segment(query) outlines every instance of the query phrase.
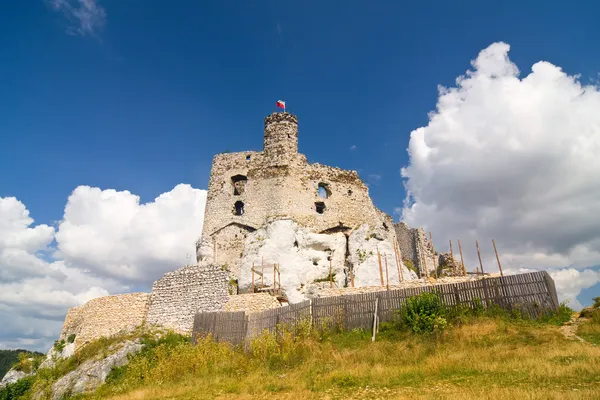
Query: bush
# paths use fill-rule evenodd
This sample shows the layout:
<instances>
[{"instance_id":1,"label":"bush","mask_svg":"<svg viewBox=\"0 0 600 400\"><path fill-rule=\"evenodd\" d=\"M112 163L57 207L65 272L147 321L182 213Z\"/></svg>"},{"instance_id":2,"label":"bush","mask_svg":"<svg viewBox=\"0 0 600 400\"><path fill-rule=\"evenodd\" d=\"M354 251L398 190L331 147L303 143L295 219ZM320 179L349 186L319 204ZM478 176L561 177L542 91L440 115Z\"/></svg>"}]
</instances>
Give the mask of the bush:
<instances>
[{"instance_id":1,"label":"bush","mask_svg":"<svg viewBox=\"0 0 600 400\"><path fill-rule=\"evenodd\" d=\"M596 308L600 308L600 297L596 297L592 299L594 302L593 307Z\"/></svg>"},{"instance_id":2,"label":"bush","mask_svg":"<svg viewBox=\"0 0 600 400\"><path fill-rule=\"evenodd\" d=\"M9 384L2 388L0 388L0 400L14 400L18 399L29 391L32 386L35 379L33 376L29 376L16 381L15 383Z\"/></svg>"},{"instance_id":3,"label":"bush","mask_svg":"<svg viewBox=\"0 0 600 400\"><path fill-rule=\"evenodd\" d=\"M74 343L76 336L76 334L72 334L68 336L67 341L69 343Z\"/></svg>"},{"instance_id":4,"label":"bush","mask_svg":"<svg viewBox=\"0 0 600 400\"><path fill-rule=\"evenodd\" d=\"M447 327L448 323L446 316L446 309L442 303L440 298L437 294L425 292L407 299L406 305L400 311L401 323L407 327L415 333L426 333L441 332Z\"/></svg>"}]
</instances>

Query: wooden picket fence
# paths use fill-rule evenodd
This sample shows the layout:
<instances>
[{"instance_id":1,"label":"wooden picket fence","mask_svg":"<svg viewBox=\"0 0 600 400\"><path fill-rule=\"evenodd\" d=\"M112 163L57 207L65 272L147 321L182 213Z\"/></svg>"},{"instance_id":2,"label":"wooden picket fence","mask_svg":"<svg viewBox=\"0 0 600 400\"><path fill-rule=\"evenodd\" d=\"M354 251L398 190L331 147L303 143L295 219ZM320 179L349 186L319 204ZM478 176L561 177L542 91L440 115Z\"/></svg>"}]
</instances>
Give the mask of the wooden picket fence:
<instances>
[{"instance_id":1,"label":"wooden picket fence","mask_svg":"<svg viewBox=\"0 0 600 400\"><path fill-rule=\"evenodd\" d=\"M486 307L494 305L510 311L519 310L524 317L534 319L557 310L559 305L554 282L546 271L535 272L449 284L390 290L360 294L316 298L287 306L250 314L243 312L201 312L196 314L193 329L193 338L210 334L218 341L226 341L236 345L245 343L266 331L274 333L282 326L292 330L299 324L307 321L313 326L319 328L326 327L345 330L360 329L371 329L376 316L377 323L393 320L408 298L427 292L437 293L445 306L465 305L470 307L481 306Z\"/></svg>"}]
</instances>

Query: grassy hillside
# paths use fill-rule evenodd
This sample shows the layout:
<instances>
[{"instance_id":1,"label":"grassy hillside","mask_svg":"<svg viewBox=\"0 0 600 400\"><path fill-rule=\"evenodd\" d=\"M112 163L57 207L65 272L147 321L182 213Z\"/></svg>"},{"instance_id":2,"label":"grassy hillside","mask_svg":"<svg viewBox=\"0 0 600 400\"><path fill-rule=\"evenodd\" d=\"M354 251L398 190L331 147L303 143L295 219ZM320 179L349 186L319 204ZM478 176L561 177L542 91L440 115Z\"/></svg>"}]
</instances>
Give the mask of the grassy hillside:
<instances>
[{"instance_id":1,"label":"grassy hillside","mask_svg":"<svg viewBox=\"0 0 600 400\"><path fill-rule=\"evenodd\" d=\"M43 354L35 352L30 352L26 350L20 349L15 350L0 350L0 380L12 366L18 362L18 353L25 353L41 355Z\"/></svg>"},{"instance_id":2,"label":"grassy hillside","mask_svg":"<svg viewBox=\"0 0 600 400\"><path fill-rule=\"evenodd\" d=\"M566 339L559 327L571 317L571 311L563 307L558 315L538 321L530 321L502 312L451 312L437 308L431 298L414 306L412 313L407 311L394 324L382 324L375 342L371 343L371 333L363 331L341 332L311 330L308 325L301 326L293 336L289 331L279 336L265 335L253 341L247 349L236 349L225 343L216 343L210 338L201 339L197 345L190 344L189 338L171 333L158 338L148 333L141 334L146 347L131 359L128 365L113 370L103 386L93 394L76 398L125 400L142 399L460 399L597 399L600 392L600 348L589 343ZM29 399L33 390L50 387L56 379L97 353L102 354L111 344L129 337L102 339L88 346L77 356L63 361L53 370L40 370L34 381L27 384L33 388L22 399ZM590 319L579 327L593 336L600 331L600 319Z\"/></svg>"}]
</instances>

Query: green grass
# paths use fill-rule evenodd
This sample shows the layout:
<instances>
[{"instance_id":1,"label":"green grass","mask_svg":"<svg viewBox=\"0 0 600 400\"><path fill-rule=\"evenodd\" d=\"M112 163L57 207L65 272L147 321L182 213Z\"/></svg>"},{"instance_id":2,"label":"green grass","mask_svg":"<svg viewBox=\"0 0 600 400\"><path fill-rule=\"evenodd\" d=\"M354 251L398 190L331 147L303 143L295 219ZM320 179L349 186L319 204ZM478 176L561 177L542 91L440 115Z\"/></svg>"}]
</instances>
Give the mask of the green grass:
<instances>
[{"instance_id":1,"label":"green grass","mask_svg":"<svg viewBox=\"0 0 600 400\"><path fill-rule=\"evenodd\" d=\"M295 336L288 332L279 337L264 335L253 341L247 350L237 349L225 343L216 343L210 338L201 338L196 346L180 341L157 343L134 357L128 365L112 372L107 384L89 398L110 398L122 400L151 398L178 399L216 398L225 399L254 399L258 398L287 399L378 399L415 398L506 399L521 398L536 399L593 398L600 390L600 349L587 344L566 340L559 330L560 322L570 318L569 308L563 307L556 316L533 321L513 318L505 313L494 315L447 316L449 324L445 330L420 335L397 324L383 324L373 344L370 332L358 330L348 332L323 334L303 328Z\"/></svg>"},{"instance_id":2,"label":"green grass","mask_svg":"<svg viewBox=\"0 0 600 400\"><path fill-rule=\"evenodd\" d=\"M582 323L579 327L577 331L578 336L591 343L600 346L600 308L595 308L591 311L591 315L586 322Z\"/></svg>"}]
</instances>

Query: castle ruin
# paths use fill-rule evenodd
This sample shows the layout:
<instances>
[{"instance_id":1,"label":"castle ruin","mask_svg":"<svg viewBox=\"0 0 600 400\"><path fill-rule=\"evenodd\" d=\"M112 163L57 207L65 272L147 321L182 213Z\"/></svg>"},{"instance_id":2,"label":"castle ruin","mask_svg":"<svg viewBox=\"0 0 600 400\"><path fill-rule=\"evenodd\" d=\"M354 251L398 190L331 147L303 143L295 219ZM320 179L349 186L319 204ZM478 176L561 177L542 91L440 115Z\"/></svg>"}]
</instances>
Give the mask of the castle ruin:
<instances>
[{"instance_id":1,"label":"castle ruin","mask_svg":"<svg viewBox=\"0 0 600 400\"><path fill-rule=\"evenodd\" d=\"M237 310L257 312L287 303L296 303L328 291L397 285L404 281L415 281L435 268L434 253L423 229L411 229L405 223L394 224L392 218L377 208L370 198L368 188L356 172L309 162L303 154L298 153L298 118L288 112L276 112L264 119L264 146L261 152L250 151L216 154L212 164L202 234L196 245L197 265L189 265L166 274L152 285L152 294L116 295L94 300L69 311L60 339L79 334L77 348L98 337L111 335L118 331L131 330L131 322L160 326L184 333L191 332L194 315L200 311ZM133 314L124 320L117 310L132 309Z\"/></svg>"}]
</instances>

